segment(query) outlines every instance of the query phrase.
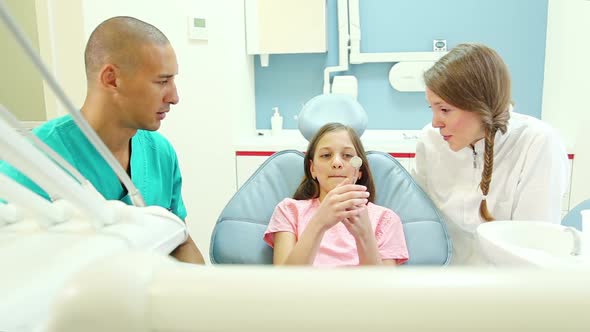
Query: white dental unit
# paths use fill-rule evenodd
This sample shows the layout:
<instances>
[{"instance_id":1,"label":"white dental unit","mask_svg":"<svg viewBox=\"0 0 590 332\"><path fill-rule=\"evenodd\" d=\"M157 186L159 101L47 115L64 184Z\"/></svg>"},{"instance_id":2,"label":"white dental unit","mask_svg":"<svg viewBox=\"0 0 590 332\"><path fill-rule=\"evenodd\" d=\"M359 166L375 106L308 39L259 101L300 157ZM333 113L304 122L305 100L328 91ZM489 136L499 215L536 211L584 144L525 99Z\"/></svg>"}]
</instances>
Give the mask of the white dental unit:
<instances>
[{"instance_id":1,"label":"white dental unit","mask_svg":"<svg viewBox=\"0 0 590 332\"><path fill-rule=\"evenodd\" d=\"M146 207L139 192L108 150L68 100L59 86L43 66L0 1L0 15L77 122L86 135L109 162L127 188L136 206L129 206L119 201L107 201L70 165L41 141L24 129L6 108L0 105L0 158L14 166L38 184L48 193L53 201L49 202L5 175L0 173L0 198L7 202L0 205L0 331L28 331L36 329L45 318L55 295L65 286L68 279L100 258L112 256L133 249L166 255L187 239L188 231L184 222L166 209L155 206Z\"/></svg>"},{"instance_id":2,"label":"white dental unit","mask_svg":"<svg viewBox=\"0 0 590 332\"><path fill-rule=\"evenodd\" d=\"M118 201L106 201L71 167L24 131L7 110L0 108L0 157L28 175L54 198L50 203L0 173L0 198L9 203L0 205L0 331L236 331L357 331L364 328L373 331L425 331L458 329L585 331L590 330L590 316L586 314L590 306L590 266L554 270L526 269L392 268L339 269L275 268L268 266L194 266L175 262L166 256L189 236L186 225L168 210L154 206L146 207L130 179L112 162L112 166L134 198L134 207ZM25 45L26 50L77 122L107 160L112 157L75 109L29 47ZM26 43L0 0L0 15L21 43Z\"/></svg>"}]
</instances>

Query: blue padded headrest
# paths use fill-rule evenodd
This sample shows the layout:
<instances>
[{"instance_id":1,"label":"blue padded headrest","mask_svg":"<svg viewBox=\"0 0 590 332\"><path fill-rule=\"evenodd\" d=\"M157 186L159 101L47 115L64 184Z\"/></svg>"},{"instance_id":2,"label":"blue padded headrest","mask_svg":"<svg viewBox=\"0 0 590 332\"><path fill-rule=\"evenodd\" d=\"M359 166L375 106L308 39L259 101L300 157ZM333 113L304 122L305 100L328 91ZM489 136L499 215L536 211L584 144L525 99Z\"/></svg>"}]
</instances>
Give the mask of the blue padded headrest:
<instances>
[{"instance_id":1,"label":"blue padded headrest","mask_svg":"<svg viewBox=\"0 0 590 332\"><path fill-rule=\"evenodd\" d=\"M367 114L357 100L350 96L338 94L323 94L315 97L308 101L303 107L298 117L298 127L302 135L309 141L310 141L318 130L327 123L336 122L349 126L355 130L360 137L364 132L367 126L368 121Z\"/></svg>"},{"instance_id":2,"label":"blue padded headrest","mask_svg":"<svg viewBox=\"0 0 590 332\"><path fill-rule=\"evenodd\" d=\"M574 227L580 231L589 231L587 230L583 230L582 225L582 218L580 212L586 209L590 209L590 198L580 203L570 210L563 218L561 224L567 226Z\"/></svg>"}]
</instances>

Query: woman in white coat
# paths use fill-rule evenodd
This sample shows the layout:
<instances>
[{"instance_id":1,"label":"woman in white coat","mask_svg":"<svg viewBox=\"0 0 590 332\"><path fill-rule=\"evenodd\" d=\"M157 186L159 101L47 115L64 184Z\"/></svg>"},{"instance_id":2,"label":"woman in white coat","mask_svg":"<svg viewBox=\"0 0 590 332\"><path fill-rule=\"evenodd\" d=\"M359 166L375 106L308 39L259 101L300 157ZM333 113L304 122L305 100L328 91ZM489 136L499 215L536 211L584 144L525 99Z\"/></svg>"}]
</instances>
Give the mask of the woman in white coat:
<instances>
[{"instance_id":1,"label":"woman in white coat","mask_svg":"<svg viewBox=\"0 0 590 332\"><path fill-rule=\"evenodd\" d=\"M504 62L494 50L484 45L470 43L456 46L424 74L426 89L426 98L433 112L432 122L423 129L416 150L414 176L445 216L453 247L453 264L476 264L484 262L475 239L476 228L483 222L498 220L534 220L559 223L561 198L566 189L568 162L566 152L554 130L547 124L535 118L512 111L510 75Z\"/></svg>"}]
</instances>

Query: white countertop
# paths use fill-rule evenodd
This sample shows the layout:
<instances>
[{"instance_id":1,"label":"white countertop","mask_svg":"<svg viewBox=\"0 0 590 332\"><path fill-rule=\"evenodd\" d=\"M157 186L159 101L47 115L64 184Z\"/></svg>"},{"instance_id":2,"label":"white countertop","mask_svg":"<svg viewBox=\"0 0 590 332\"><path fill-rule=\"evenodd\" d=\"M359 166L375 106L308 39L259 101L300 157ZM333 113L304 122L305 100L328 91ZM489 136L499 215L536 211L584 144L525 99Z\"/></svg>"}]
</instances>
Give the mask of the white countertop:
<instances>
[{"instance_id":1,"label":"white countertop","mask_svg":"<svg viewBox=\"0 0 590 332\"><path fill-rule=\"evenodd\" d=\"M298 130L283 130L279 136L272 136L270 130L256 130L260 135L254 135L237 139L234 143L234 151L249 151L256 152L261 151L272 152L293 149L301 151L306 151L308 143ZM379 151L391 153L415 153L415 147L420 130L366 130L361 139L366 151ZM575 149L571 146L566 146L566 150L568 154L573 155Z\"/></svg>"},{"instance_id":2,"label":"white countertop","mask_svg":"<svg viewBox=\"0 0 590 332\"><path fill-rule=\"evenodd\" d=\"M289 149L293 149L303 151L307 149L308 142L301 134L298 130L283 130L279 136L272 136L269 130L258 130L262 135L246 137L237 140L234 144L235 151L279 151ZM374 150L392 153L415 153L415 146L419 130L366 130L361 139L366 151Z\"/></svg>"}]
</instances>

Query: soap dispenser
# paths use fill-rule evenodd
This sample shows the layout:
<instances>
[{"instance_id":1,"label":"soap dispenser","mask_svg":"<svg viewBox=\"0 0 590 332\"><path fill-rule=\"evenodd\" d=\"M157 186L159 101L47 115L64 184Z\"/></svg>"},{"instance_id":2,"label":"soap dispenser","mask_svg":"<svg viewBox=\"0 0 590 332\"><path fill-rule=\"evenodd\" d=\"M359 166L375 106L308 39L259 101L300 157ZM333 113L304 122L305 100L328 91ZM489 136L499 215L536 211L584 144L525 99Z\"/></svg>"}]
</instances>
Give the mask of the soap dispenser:
<instances>
[{"instance_id":1,"label":"soap dispenser","mask_svg":"<svg viewBox=\"0 0 590 332\"><path fill-rule=\"evenodd\" d=\"M273 110L273 115L271 118L271 132L273 136L277 136L281 134L283 123L283 118L279 113L278 107L274 107Z\"/></svg>"}]
</instances>

